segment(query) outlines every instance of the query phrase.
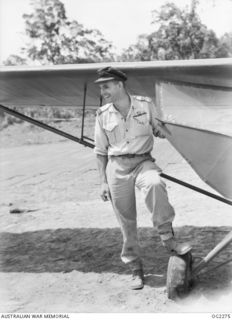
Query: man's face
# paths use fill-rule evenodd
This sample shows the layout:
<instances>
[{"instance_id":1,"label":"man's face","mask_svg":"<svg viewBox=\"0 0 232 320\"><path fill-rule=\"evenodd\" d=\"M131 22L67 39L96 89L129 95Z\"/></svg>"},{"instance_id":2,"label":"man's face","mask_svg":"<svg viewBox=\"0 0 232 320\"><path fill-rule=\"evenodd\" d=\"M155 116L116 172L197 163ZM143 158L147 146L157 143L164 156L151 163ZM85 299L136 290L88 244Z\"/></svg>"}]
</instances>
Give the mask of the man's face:
<instances>
[{"instance_id":1,"label":"man's face","mask_svg":"<svg viewBox=\"0 0 232 320\"><path fill-rule=\"evenodd\" d=\"M107 104L108 103L113 103L117 101L119 99L121 91L121 87L119 82L115 81L110 81L100 84L99 85L101 93L101 95Z\"/></svg>"}]
</instances>

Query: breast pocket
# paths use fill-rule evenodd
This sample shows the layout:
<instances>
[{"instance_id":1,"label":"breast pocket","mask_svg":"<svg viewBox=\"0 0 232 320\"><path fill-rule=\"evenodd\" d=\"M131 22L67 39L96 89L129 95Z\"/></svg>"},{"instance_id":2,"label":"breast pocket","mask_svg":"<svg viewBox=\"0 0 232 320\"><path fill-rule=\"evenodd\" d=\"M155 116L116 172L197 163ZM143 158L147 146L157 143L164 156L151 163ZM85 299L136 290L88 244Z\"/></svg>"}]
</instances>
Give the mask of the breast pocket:
<instances>
[{"instance_id":1,"label":"breast pocket","mask_svg":"<svg viewBox=\"0 0 232 320\"><path fill-rule=\"evenodd\" d=\"M120 133L119 126L117 122L110 122L105 124L104 123L103 127L105 131L108 138L110 144L115 144L120 141Z\"/></svg>"},{"instance_id":2,"label":"breast pocket","mask_svg":"<svg viewBox=\"0 0 232 320\"><path fill-rule=\"evenodd\" d=\"M137 115L133 116L133 132L135 136L148 135L149 135L152 133L152 129L150 124L148 118L147 114L143 114L141 115Z\"/></svg>"}]
</instances>

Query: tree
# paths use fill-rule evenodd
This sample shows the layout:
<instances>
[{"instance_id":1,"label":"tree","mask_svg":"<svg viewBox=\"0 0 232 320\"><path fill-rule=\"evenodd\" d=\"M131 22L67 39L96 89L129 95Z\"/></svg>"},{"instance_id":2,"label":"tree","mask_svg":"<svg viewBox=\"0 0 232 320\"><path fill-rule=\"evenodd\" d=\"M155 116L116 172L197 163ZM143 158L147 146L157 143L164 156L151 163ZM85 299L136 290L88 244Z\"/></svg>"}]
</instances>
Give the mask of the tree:
<instances>
[{"instance_id":1,"label":"tree","mask_svg":"<svg viewBox=\"0 0 232 320\"><path fill-rule=\"evenodd\" d=\"M217 57L221 58L222 57L232 57L232 32L230 33L225 33L219 40L219 46L217 52Z\"/></svg>"},{"instance_id":2,"label":"tree","mask_svg":"<svg viewBox=\"0 0 232 320\"><path fill-rule=\"evenodd\" d=\"M122 55L118 57L118 60L127 61L147 61L152 60L151 51L149 46L149 42L148 35L144 34L142 34L138 36L138 38L137 43L128 47L122 54Z\"/></svg>"},{"instance_id":3,"label":"tree","mask_svg":"<svg viewBox=\"0 0 232 320\"><path fill-rule=\"evenodd\" d=\"M31 4L33 7L33 12L30 14L24 14L23 18L25 22L25 30L29 40L22 49L22 54L28 57L28 58L41 64L56 64L97 62L111 60L113 59L112 48L112 44L105 39L99 30L86 28L81 24L74 20L70 21L67 17L64 5L60 0L31 0Z\"/></svg>"},{"instance_id":4,"label":"tree","mask_svg":"<svg viewBox=\"0 0 232 320\"><path fill-rule=\"evenodd\" d=\"M23 65L27 64L27 63L26 59L21 57L17 55L11 55L7 58L8 59L4 61L3 64L9 66Z\"/></svg>"},{"instance_id":5,"label":"tree","mask_svg":"<svg viewBox=\"0 0 232 320\"><path fill-rule=\"evenodd\" d=\"M134 45L130 46L122 55L122 60L129 60L132 52L134 53L134 60L163 60L186 59L212 58L216 57L229 56L228 48L223 47L223 45L216 36L215 32L208 29L201 21L196 11L198 0L193 0L190 10L186 9L181 10L173 3L168 3L162 6L160 10L154 10L152 23L155 29L153 33L138 38L138 42Z\"/></svg>"}]
</instances>

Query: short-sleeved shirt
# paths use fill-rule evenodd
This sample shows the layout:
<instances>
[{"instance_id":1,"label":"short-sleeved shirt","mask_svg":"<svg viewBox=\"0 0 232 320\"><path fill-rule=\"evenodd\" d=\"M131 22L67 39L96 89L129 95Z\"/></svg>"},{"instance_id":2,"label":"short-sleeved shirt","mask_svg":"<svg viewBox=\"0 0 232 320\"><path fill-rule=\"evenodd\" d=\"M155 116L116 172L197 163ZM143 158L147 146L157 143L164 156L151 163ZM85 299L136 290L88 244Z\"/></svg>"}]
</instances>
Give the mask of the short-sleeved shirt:
<instances>
[{"instance_id":1,"label":"short-sleeved shirt","mask_svg":"<svg viewBox=\"0 0 232 320\"><path fill-rule=\"evenodd\" d=\"M131 105L126 120L122 115L114 106L113 103L106 104L100 108L97 112L95 130L95 146L94 151L96 154L114 156L126 154L142 154L152 151L154 140L153 135L158 135L159 131L157 125L155 106L150 98L138 96L130 96Z\"/></svg>"}]
</instances>

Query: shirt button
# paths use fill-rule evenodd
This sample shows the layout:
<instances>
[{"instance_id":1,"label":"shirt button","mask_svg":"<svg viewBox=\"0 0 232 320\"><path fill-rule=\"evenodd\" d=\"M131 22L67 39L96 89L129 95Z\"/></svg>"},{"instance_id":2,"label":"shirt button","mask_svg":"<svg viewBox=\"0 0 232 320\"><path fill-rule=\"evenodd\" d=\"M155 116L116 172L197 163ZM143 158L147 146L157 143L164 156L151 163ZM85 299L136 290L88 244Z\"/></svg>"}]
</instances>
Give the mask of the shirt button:
<instances>
[{"instance_id":1,"label":"shirt button","mask_svg":"<svg viewBox=\"0 0 232 320\"><path fill-rule=\"evenodd\" d=\"M129 141L127 141L127 144L129 144Z\"/></svg>"},{"instance_id":2,"label":"shirt button","mask_svg":"<svg viewBox=\"0 0 232 320\"><path fill-rule=\"evenodd\" d=\"M128 129L126 129L126 132L128 132Z\"/></svg>"}]
</instances>

